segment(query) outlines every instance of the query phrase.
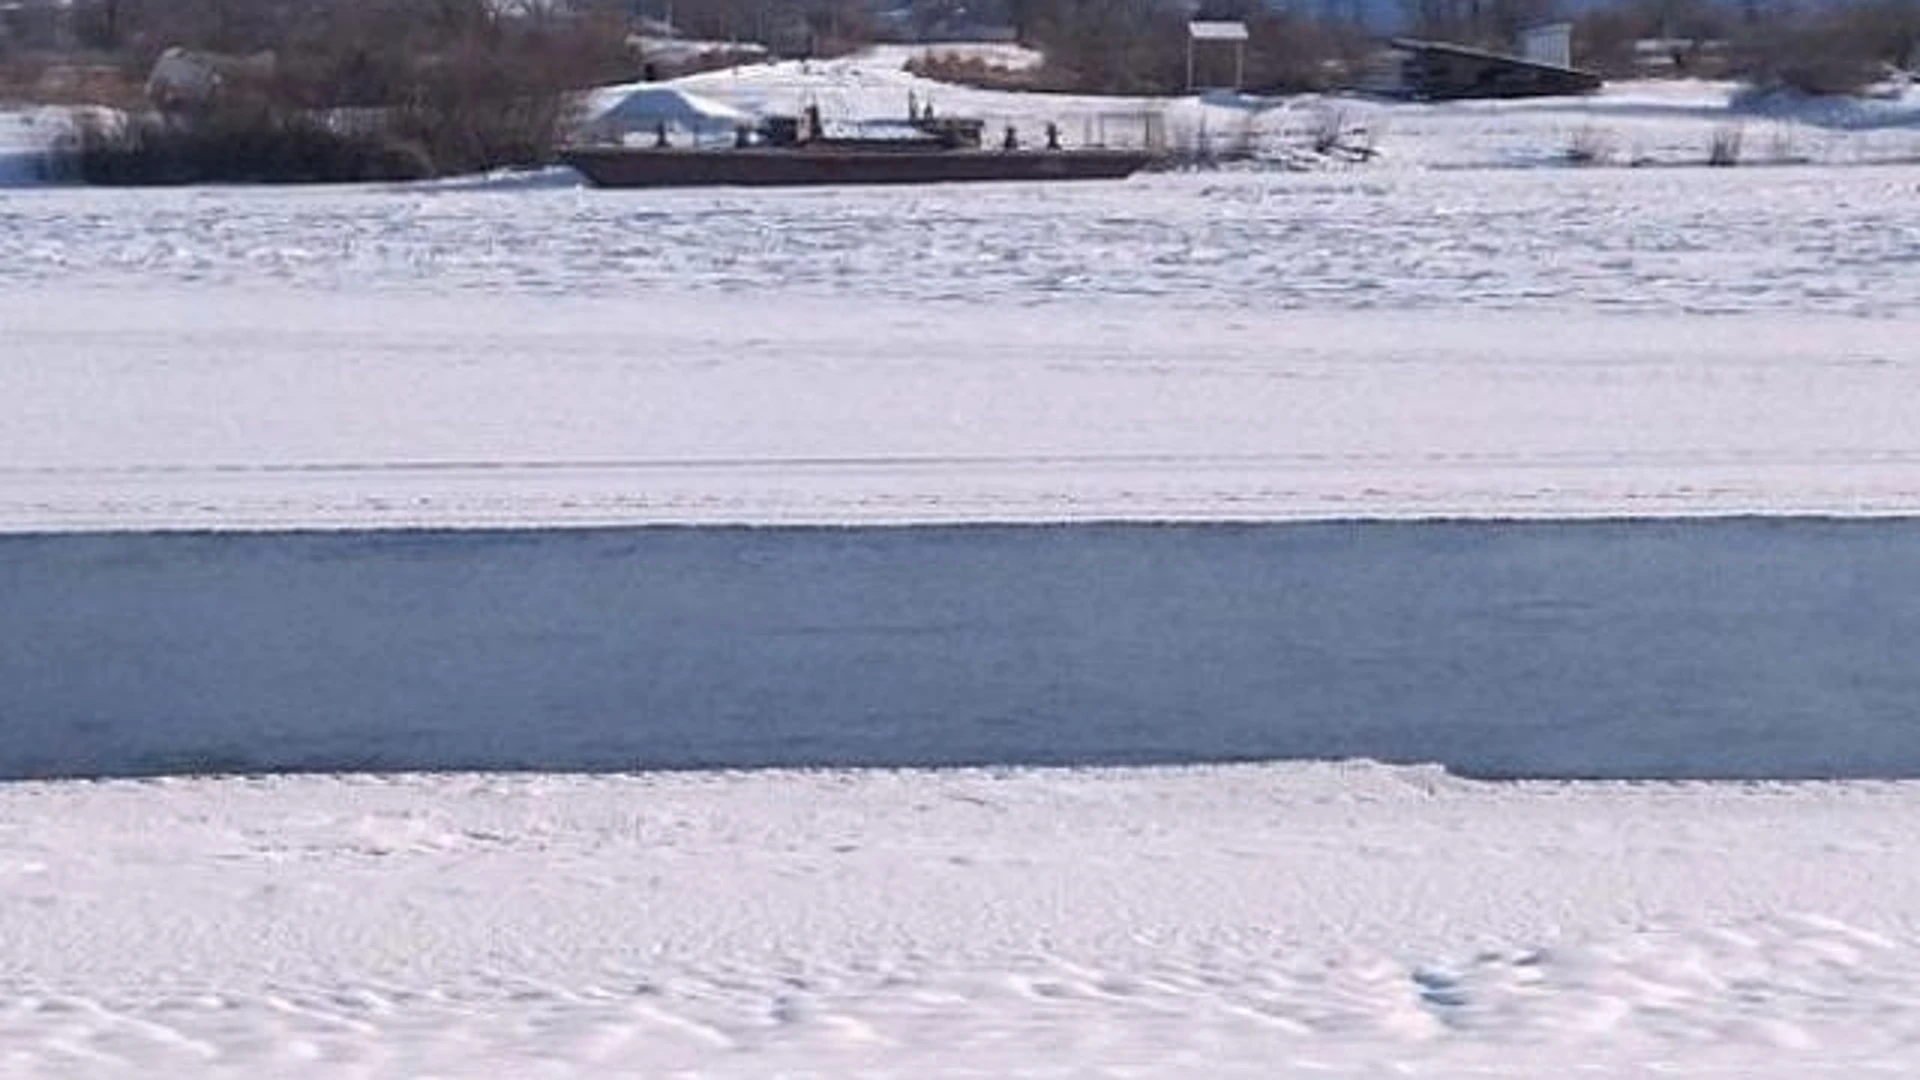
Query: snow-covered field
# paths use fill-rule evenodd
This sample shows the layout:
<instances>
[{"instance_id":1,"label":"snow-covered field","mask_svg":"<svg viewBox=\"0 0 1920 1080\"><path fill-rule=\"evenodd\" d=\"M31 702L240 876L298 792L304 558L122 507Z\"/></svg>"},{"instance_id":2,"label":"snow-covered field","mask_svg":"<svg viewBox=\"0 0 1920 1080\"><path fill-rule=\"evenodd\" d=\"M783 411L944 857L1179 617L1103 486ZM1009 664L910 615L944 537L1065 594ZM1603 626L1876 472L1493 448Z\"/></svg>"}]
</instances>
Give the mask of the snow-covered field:
<instances>
[{"instance_id":1,"label":"snow-covered field","mask_svg":"<svg viewBox=\"0 0 1920 1080\"><path fill-rule=\"evenodd\" d=\"M908 89L947 112L1118 137L1144 108L1166 109L1171 136L1253 132L1273 147L1308 139L1331 111L1375 140L1381 160L1302 174L1246 169L1074 186L753 193L588 191L566 172L397 188L108 192L18 185L0 192L0 530L21 531L591 524L1920 513L1919 171L1898 164L1920 151L1913 101L1734 108L1727 86L1621 87L1593 100L1402 107L1351 101L1141 103L992 95L926 86L872 59L700 76L698 89L737 104L792 110L806 94L849 116L904 111ZM0 785L0 1076L1171 1076L1908 1075L1920 1064L1920 792L1908 783L1745 785L1470 784L1424 769L1281 764L1191 770L248 779ZM1696 162L1733 125L1749 157L1821 164L1732 170L1527 168L1597 145L1617 161ZM25 184L50 120L0 113L0 186ZM137 653L103 639L97 662L137 684Z\"/></svg>"}]
</instances>

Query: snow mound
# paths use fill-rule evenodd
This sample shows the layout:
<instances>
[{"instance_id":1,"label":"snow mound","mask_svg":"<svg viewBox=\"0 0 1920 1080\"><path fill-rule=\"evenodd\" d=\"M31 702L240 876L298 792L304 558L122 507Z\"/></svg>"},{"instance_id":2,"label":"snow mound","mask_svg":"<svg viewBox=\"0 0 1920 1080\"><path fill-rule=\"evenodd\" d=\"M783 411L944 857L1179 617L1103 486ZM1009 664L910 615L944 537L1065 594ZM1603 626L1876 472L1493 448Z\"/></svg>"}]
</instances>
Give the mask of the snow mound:
<instances>
[{"instance_id":1,"label":"snow mound","mask_svg":"<svg viewBox=\"0 0 1920 1080\"><path fill-rule=\"evenodd\" d=\"M755 118L752 114L680 87L656 84L640 84L597 90L592 99L597 109L582 127L587 137L614 138L637 132L652 132L658 127L698 134L732 133L737 127L754 124Z\"/></svg>"}]
</instances>

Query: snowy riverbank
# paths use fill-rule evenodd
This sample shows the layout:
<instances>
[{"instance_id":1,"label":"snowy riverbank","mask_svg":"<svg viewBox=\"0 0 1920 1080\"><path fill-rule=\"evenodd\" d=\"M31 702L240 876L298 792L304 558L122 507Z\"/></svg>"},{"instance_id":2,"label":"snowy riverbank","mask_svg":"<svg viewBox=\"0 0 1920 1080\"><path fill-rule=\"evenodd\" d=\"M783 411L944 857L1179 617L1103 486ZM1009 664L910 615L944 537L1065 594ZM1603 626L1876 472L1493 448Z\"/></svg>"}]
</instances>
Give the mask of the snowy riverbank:
<instances>
[{"instance_id":1,"label":"snowy riverbank","mask_svg":"<svg viewBox=\"0 0 1920 1080\"><path fill-rule=\"evenodd\" d=\"M1611 83L1593 96L1413 104L1354 95L1120 97L982 90L923 79L903 69L921 50L886 45L834 60L743 65L659 84L686 88L712 100L755 114L792 114L813 103L832 121L904 116L910 102L935 105L943 114L979 117L996 133L1011 124L1033 141L1052 122L1068 144L1140 145L1152 126L1170 150L1233 155L1251 151L1266 167L1347 170L1370 174L1406 169L1503 169L1570 165L1702 165L1731 146L1739 163L1845 165L1920 161L1920 88L1890 85L1875 96L1812 98L1787 94L1755 95L1736 83L1680 80L1628 80ZM66 126L61 111L0 104L0 186L37 181L38 157ZM1314 145L1336 130L1344 143L1376 152L1363 166ZM589 118L641 84L605 87L582 96ZM991 46L973 51L1016 67L1033 63L1033 55ZM941 51L969 51L958 44Z\"/></svg>"},{"instance_id":2,"label":"snowy riverbank","mask_svg":"<svg viewBox=\"0 0 1920 1080\"><path fill-rule=\"evenodd\" d=\"M166 1071L206 1076L983 1076L1635 1076L1795 1077L1905 1071L1920 1044L1920 797L1910 785L1477 785L1426 770L1297 765L1138 772L783 773L618 777L309 778L0 787L1 1076L136 1077Z\"/></svg>"}]
</instances>

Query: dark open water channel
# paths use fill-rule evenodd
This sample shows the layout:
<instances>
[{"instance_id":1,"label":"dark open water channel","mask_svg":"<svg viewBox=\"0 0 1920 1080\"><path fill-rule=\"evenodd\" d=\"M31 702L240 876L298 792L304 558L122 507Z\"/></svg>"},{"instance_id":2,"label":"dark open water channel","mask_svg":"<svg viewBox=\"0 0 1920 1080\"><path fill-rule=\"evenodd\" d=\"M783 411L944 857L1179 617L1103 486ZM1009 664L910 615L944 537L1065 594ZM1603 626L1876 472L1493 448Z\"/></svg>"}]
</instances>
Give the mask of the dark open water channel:
<instances>
[{"instance_id":1,"label":"dark open water channel","mask_svg":"<svg viewBox=\"0 0 1920 1080\"><path fill-rule=\"evenodd\" d=\"M1148 763L1357 756L1442 763L1473 776L1920 777L1920 521L1723 520L1710 522L1492 523L646 530L473 533L26 536L0 538L0 777L242 771Z\"/></svg>"}]
</instances>

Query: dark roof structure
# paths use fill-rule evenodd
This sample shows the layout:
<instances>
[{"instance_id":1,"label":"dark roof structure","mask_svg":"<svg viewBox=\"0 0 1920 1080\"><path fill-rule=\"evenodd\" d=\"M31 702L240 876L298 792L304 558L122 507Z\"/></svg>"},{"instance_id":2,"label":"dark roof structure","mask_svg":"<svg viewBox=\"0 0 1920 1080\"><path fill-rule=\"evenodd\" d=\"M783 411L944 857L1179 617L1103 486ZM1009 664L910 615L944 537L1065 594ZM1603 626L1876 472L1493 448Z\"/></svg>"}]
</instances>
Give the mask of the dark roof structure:
<instances>
[{"instance_id":1,"label":"dark roof structure","mask_svg":"<svg viewBox=\"0 0 1920 1080\"><path fill-rule=\"evenodd\" d=\"M1400 74L1401 92L1417 99L1438 100L1576 95L1594 92L1603 86L1603 79L1594 73L1457 44L1398 37L1391 42L1394 49L1406 54Z\"/></svg>"}]
</instances>

